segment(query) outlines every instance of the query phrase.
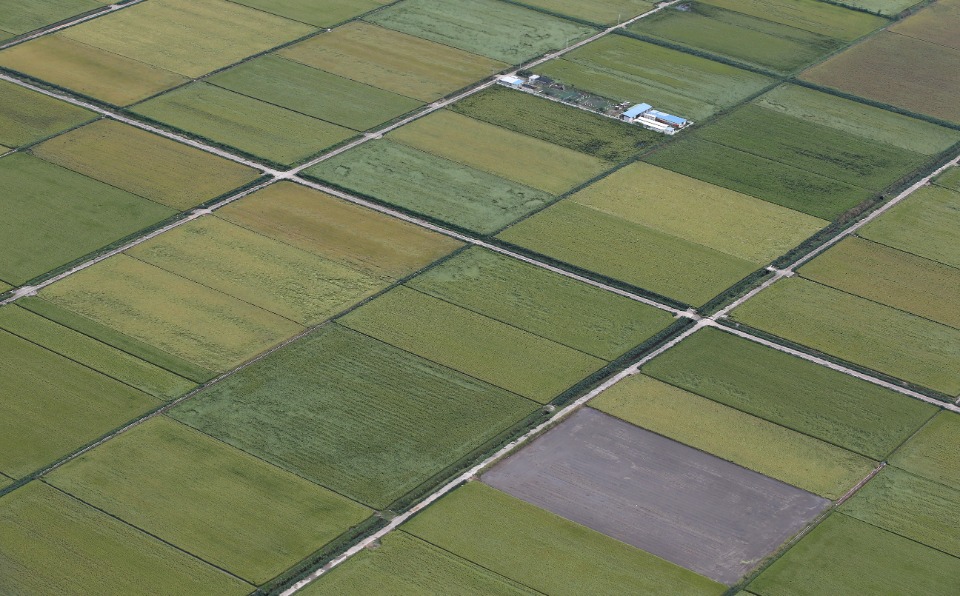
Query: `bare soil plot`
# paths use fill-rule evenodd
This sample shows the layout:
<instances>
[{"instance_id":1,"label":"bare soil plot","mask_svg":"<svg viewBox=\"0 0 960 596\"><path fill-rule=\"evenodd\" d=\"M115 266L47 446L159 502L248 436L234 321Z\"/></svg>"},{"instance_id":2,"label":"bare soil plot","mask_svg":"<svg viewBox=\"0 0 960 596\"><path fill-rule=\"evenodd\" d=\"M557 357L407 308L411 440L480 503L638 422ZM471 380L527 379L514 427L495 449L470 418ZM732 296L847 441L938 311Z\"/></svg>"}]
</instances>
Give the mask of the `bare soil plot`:
<instances>
[{"instance_id":1,"label":"bare soil plot","mask_svg":"<svg viewBox=\"0 0 960 596\"><path fill-rule=\"evenodd\" d=\"M461 246L460 242L403 221L291 182L279 182L216 211L218 217L259 233L382 279L396 280L421 268Z\"/></svg>"},{"instance_id":2,"label":"bare soil plot","mask_svg":"<svg viewBox=\"0 0 960 596\"><path fill-rule=\"evenodd\" d=\"M895 249L856 237L848 237L820 256L803 266L798 273L806 278L884 304L913 313L943 324L960 329L960 270Z\"/></svg>"},{"instance_id":3,"label":"bare soil plot","mask_svg":"<svg viewBox=\"0 0 960 596\"><path fill-rule=\"evenodd\" d=\"M325 0L319 3L312 0L231 0L237 3L277 15L320 27L329 27L356 16L390 3L392 0Z\"/></svg>"},{"instance_id":4,"label":"bare soil plot","mask_svg":"<svg viewBox=\"0 0 960 596\"><path fill-rule=\"evenodd\" d=\"M652 0L597 0L587 3L577 0L522 0L522 4L543 9L547 11L602 24L610 25L627 20L650 10L655 6L656 2Z\"/></svg>"},{"instance_id":5,"label":"bare soil plot","mask_svg":"<svg viewBox=\"0 0 960 596\"><path fill-rule=\"evenodd\" d=\"M960 582L960 560L951 556L842 514L833 514L747 586L750 591L761 596L867 593L908 594L951 594Z\"/></svg>"},{"instance_id":6,"label":"bare soil plot","mask_svg":"<svg viewBox=\"0 0 960 596\"><path fill-rule=\"evenodd\" d=\"M507 64L413 36L361 22L355 22L283 49L277 53L286 58L351 79L423 101L432 101L506 68Z\"/></svg>"},{"instance_id":7,"label":"bare soil plot","mask_svg":"<svg viewBox=\"0 0 960 596\"><path fill-rule=\"evenodd\" d=\"M376 509L382 509L536 410L537 404L342 327L331 324L230 377L172 411L170 415L210 435Z\"/></svg>"},{"instance_id":8,"label":"bare soil plot","mask_svg":"<svg viewBox=\"0 0 960 596\"><path fill-rule=\"evenodd\" d=\"M671 384L748 413L881 461L936 413L935 407L830 369L714 329L705 328L645 366L643 372Z\"/></svg>"},{"instance_id":9,"label":"bare soil plot","mask_svg":"<svg viewBox=\"0 0 960 596\"><path fill-rule=\"evenodd\" d=\"M208 82L223 88L301 113L359 131L369 129L422 106L422 102L314 68L274 55L267 55L247 62L209 78Z\"/></svg>"},{"instance_id":10,"label":"bare soil plot","mask_svg":"<svg viewBox=\"0 0 960 596\"><path fill-rule=\"evenodd\" d=\"M0 472L14 478L21 477L46 466L139 415L159 406L160 402L141 392L82 365L6 332L0 331L0 449Z\"/></svg>"},{"instance_id":11,"label":"bare soil plot","mask_svg":"<svg viewBox=\"0 0 960 596\"><path fill-rule=\"evenodd\" d=\"M856 39L886 25L888 21L883 18L823 3L816 0L701 0L706 3L797 28L849 41Z\"/></svg>"},{"instance_id":12,"label":"bare soil plot","mask_svg":"<svg viewBox=\"0 0 960 596\"><path fill-rule=\"evenodd\" d=\"M0 235L5 241L4 253L0 260L0 278L11 284L21 284L175 214L174 210L25 154L19 153L0 158L0 209L3 213L0 223Z\"/></svg>"},{"instance_id":13,"label":"bare soil plot","mask_svg":"<svg viewBox=\"0 0 960 596\"><path fill-rule=\"evenodd\" d=\"M790 278L779 282L734 311L732 318L796 342L886 374L954 396L960 395L960 330L800 278Z\"/></svg>"},{"instance_id":14,"label":"bare soil plot","mask_svg":"<svg viewBox=\"0 0 960 596\"><path fill-rule=\"evenodd\" d=\"M955 100L960 88L960 79L944 75L960 70L960 51L892 32L884 31L814 67L804 73L803 78L809 81L905 109L956 123L960 121L960 105Z\"/></svg>"},{"instance_id":15,"label":"bare soil plot","mask_svg":"<svg viewBox=\"0 0 960 596\"><path fill-rule=\"evenodd\" d=\"M757 269L757 264L626 220L580 204L570 199L565 199L532 217L512 226L497 236L503 240L575 266L595 272L692 305L701 305Z\"/></svg>"},{"instance_id":16,"label":"bare soil plot","mask_svg":"<svg viewBox=\"0 0 960 596\"><path fill-rule=\"evenodd\" d=\"M41 2L25 2L18 0L0 0L0 29L15 35L23 34L54 23L68 19L73 16L100 8L110 2L101 0L45 0Z\"/></svg>"},{"instance_id":17,"label":"bare soil plot","mask_svg":"<svg viewBox=\"0 0 960 596\"><path fill-rule=\"evenodd\" d=\"M253 584L263 584L373 513L369 509L169 419L160 416L70 462L45 478L47 482L77 498L240 577Z\"/></svg>"},{"instance_id":18,"label":"bare soil plot","mask_svg":"<svg viewBox=\"0 0 960 596\"><path fill-rule=\"evenodd\" d=\"M605 361L523 330L405 287L399 287L339 319L341 324L395 346L541 403L546 403L582 378L603 367Z\"/></svg>"},{"instance_id":19,"label":"bare soil plot","mask_svg":"<svg viewBox=\"0 0 960 596\"><path fill-rule=\"evenodd\" d=\"M0 81L0 142L11 148L32 143L96 118L94 113L5 81Z\"/></svg>"},{"instance_id":20,"label":"bare soil plot","mask_svg":"<svg viewBox=\"0 0 960 596\"><path fill-rule=\"evenodd\" d=\"M151 0L65 30L63 35L76 41L193 78L316 31L314 27L275 16L223 0Z\"/></svg>"},{"instance_id":21,"label":"bare soil plot","mask_svg":"<svg viewBox=\"0 0 960 596\"><path fill-rule=\"evenodd\" d=\"M916 255L960 269L960 193L938 186L928 186L918 190L906 200L893 207L886 213L860 230L860 236Z\"/></svg>"},{"instance_id":22,"label":"bare soil plot","mask_svg":"<svg viewBox=\"0 0 960 596\"><path fill-rule=\"evenodd\" d=\"M0 52L0 65L27 75L105 102L120 106L128 105L189 81L185 76L70 39L63 33L57 33L21 44Z\"/></svg>"},{"instance_id":23,"label":"bare soil plot","mask_svg":"<svg viewBox=\"0 0 960 596\"><path fill-rule=\"evenodd\" d=\"M611 168L611 164L588 155L446 110L441 110L397 129L388 135L389 139L456 162L554 194L559 195Z\"/></svg>"},{"instance_id":24,"label":"bare soil plot","mask_svg":"<svg viewBox=\"0 0 960 596\"><path fill-rule=\"evenodd\" d=\"M829 505L829 501L593 410L583 409L521 451L483 475L483 482L517 497L728 585L732 585Z\"/></svg>"},{"instance_id":25,"label":"bare soil plot","mask_svg":"<svg viewBox=\"0 0 960 596\"><path fill-rule=\"evenodd\" d=\"M552 50L563 48L595 33L595 29L517 6L492 0L406 0L370 15L365 19L381 26L468 51L510 64L518 64Z\"/></svg>"},{"instance_id":26,"label":"bare soil plot","mask_svg":"<svg viewBox=\"0 0 960 596\"><path fill-rule=\"evenodd\" d=\"M960 39L957 34L957 28L960 24L960 3L955 0L940 0L930 4L915 14L891 26L889 30L893 32L955 49L960 51Z\"/></svg>"},{"instance_id":27,"label":"bare soil plot","mask_svg":"<svg viewBox=\"0 0 960 596\"><path fill-rule=\"evenodd\" d=\"M687 596L724 593L726 587L655 556L494 489L480 482L470 482L441 499L403 526L403 530L502 575L544 593L557 595L639 593L655 592L669 585L671 593Z\"/></svg>"},{"instance_id":28,"label":"bare soil plot","mask_svg":"<svg viewBox=\"0 0 960 596\"><path fill-rule=\"evenodd\" d=\"M630 423L832 500L838 499L870 473L875 465L873 461L825 442L729 407L644 375L638 375L621 381L590 402L590 406Z\"/></svg>"},{"instance_id":29,"label":"bare soil plot","mask_svg":"<svg viewBox=\"0 0 960 596\"><path fill-rule=\"evenodd\" d=\"M82 594L126 594L148 592L153 594L173 596L180 594L240 595L250 593L252 586L38 481L33 482L0 498L0 567L5 571L0 577L0 591L11 593L41 593L48 592Z\"/></svg>"},{"instance_id":30,"label":"bare soil plot","mask_svg":"<svg viewBox=\"0 0 960 596\"><path fill-rule=\"evenodd\" d=\"M179 210L184 210L217 197L251 182L259 177L258 171L191 147L112 120L104 119L52 139L32 148L31 153L48 161L127 191Z\"/></svg>"},{"instance_id":31,"label":"bare soil plot","mask_svg":"<svg viewBox=\"0 0 960 596\"><path fill-rule=\"evenodd\" d=\"M612 360L672 323L674 317L669 313L553 273L529 264L479 248L472 248L464 253L435 267L411 280L406 285L422 292L606 360Z\"/></svg>"},{"instance_id":32,"label":"bare soil plot","mask_svg":"<svg viewBox=\"0 0 960 596\"><path fill-rule=\"evenodd\" d=\"M920 476L960 490L960 415L944 411L941 412L893 455L890 461L891 464Z\"/></svg>"}]
</instances>

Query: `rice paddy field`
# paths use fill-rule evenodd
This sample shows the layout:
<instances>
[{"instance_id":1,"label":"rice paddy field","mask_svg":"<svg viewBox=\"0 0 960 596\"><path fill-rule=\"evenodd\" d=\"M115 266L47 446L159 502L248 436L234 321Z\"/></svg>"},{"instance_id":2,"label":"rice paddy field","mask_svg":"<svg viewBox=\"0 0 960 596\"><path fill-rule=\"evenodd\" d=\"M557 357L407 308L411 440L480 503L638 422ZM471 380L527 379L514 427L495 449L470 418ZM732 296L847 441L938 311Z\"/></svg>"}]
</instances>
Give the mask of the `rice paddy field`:
<instances>
[{"instance_id":1,"label":"rice paddy field","mask_svg":"<svg viewBox=\"0 0 960 596\"><path fill-rule=\"evenodd\" d=\"M60 21L66 20L71 17L102 8L109 3L98 0L55 0L39 3L27 3L5 0L0 5L0 29L9 36L20 35Z\"/></svg>"},{"instance_id":2,"label":"rice paddy field","mask_svg":"<svg viewBox=\"0 0 960 596\"><path fill-rule=\"evenodd\" d=\"M701 0L707 4L736 11L755 17L848 41L852 41L886 25L888 21L880 17L865 14L811 0Z\"/></svg>"},{"instance_id":3,"label":"rice paddy field","mask_svg":"<svg viewBox=\"0 0 960 596\"><path fill-rule=\"evenodd\" d=\"M656 3L651 0L598 0L588 4L575 0L524 0L521 4L537 8L552 13L601 24L610 25L627 20L652 9Z\"/></svg>"},{"instance_id":4,"label":"rice paddy field","mask_svg":"<svg viewBox=\"0 0 960 596\"><path fill-rule=\"evenodd\" d=\"M960 490L960 458L956 449L960 427L960 416L949 412L943 412L936 416L896 452L889 462L893 465L917 476Z\"/></svg>"},{"instance_id":5,"label":"rice paddy field","mask_svg":"<svg viewBox=\"0 0 960 596\"><path fill-rule=\"evenodd\" d=\"M319 4L308 0L238 0L236 3L290 19L319 27L330 27L349 19L389 4L389 0L327 0Z\"/></svg>"},{"instance_id":6,"label":"rice paddy field","mask_svg":"<svg viewBox=\"0 0 960 596\"><path fill-rule=\"evenodd\" d=\"M10 148L31 144L89 121L95 117L94 113L84 109L55 99L5 81L0 81L0 143Z\"/></svg>"}]
</instances>

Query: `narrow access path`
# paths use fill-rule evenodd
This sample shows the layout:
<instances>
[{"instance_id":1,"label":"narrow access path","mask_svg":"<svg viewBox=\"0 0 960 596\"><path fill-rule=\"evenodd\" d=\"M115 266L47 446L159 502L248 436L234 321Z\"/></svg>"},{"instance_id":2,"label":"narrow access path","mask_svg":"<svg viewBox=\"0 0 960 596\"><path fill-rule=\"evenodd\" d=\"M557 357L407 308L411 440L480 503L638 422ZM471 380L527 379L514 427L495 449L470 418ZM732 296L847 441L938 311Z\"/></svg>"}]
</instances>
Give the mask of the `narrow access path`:
<instances>
[{"instance_id":1,"label":"narrow access path","mask_svg":"<svg viewBox=\"0 0 960 596\"><path fill-rule=\"evenodd\" d=\"M31 32L26 35L4 43L0 43L0 50L8 48L76 25L95 18L144 2L146 0L133 0L123 4L115 4L103 7L85 15L50 26L42 27ZM41 0L26 0L29 1L43 1Z\"/></svg>"}]
</instances>

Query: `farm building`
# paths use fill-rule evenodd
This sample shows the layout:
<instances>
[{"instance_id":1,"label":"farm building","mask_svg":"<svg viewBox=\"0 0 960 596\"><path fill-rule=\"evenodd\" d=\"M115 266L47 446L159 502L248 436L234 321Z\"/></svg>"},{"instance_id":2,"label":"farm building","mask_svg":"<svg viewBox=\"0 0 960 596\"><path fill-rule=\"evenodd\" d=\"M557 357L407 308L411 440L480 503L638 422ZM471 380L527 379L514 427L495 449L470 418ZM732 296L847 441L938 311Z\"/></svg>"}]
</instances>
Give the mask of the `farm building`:
<instances>
[{"instance_id":1,"label":"farm building","mask_svg":"<svg viewBox=\"0 0 960 596\"><path fill-rule=\"evenodd\" d=\"M523 78L515 76L509 75L503 75L498 78L498 82L502 85L514 88L519 88L526 82Z\"/></svg>"},{"instance_id":2,"label":"farm building","mask_svg":"<svg viewBox=\"0 0 960 596\"><path fill-rule=\"evenodd\" d=\"M669 125L675 128L682 128L687 125L687 120L683 118L655 110L651 110L646 113L646 117L651 117L658 122Z\"/></svg>"},{"instance_id":3,"label":"farm building","mask_svg":"<svg viewBox=\"0 0 960 596\"><path fill-rule=\"evenodd\" d=\"M652 109L652 105L645 103L641 103L633 106L626 110L620 117L625 121L632 121Z\"/></svg>"}]
</instances>

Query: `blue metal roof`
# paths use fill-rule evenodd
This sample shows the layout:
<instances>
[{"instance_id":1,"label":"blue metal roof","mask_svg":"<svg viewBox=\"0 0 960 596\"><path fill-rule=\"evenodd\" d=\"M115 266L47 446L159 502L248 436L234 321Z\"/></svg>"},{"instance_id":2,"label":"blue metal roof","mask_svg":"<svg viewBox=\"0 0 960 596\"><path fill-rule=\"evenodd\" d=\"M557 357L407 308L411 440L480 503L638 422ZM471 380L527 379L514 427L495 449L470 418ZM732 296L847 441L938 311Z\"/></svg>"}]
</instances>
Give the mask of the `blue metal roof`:
<instances>
[{"instance_id":1,"label":"blue metal roof","mask_svg":"<svg viewBox=\"0 0 960 596\"><path fill-rule=\"evenodd\" d=\"M623 113L623 116L630 118L635 118L641 114L651 109L651 105L645 103L641 103L633 106Z\"/></svg>"},{"instance_id":2,"label":"blue metal roof","mask_svg":"<svg viewBox=\"0 0 960 596\"><path fill-rule=\"evenodd\" d=\"M687 121L683 118L655 110L650 113L656 118L675 125L680 126L684 125Z\"/></svg>"}]
</instances>

